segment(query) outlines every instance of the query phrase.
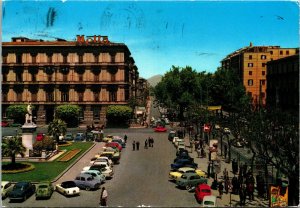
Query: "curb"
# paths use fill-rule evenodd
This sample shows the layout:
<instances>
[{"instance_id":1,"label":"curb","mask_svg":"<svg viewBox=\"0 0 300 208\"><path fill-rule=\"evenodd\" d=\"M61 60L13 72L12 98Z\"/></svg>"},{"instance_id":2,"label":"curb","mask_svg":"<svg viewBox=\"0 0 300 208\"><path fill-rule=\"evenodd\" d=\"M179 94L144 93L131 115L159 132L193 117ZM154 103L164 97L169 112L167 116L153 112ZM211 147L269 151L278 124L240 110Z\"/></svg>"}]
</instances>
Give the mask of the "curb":
<instances>
[{"instance_id":1,"label":"curb","mask_svg":"<svg viewBox=\"0 0 300 208\"><path fill-rule=\"evenodd\" d=\"M83 154L79 157L70 165L62 172L53 180L50 182L52 183L56 182L61 176L62 178L62 174L63 175L72 167L84 156L96 145L96 143L92 143L94 144Z\"/></svg>"}]
</instances>

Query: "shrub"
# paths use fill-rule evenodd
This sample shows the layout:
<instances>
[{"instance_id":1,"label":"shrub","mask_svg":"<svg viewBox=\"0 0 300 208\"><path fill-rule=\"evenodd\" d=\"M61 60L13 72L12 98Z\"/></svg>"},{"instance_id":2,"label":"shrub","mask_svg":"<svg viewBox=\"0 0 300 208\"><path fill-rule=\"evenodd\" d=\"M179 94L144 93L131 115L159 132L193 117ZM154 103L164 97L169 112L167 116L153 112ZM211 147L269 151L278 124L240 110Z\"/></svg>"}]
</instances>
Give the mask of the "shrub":
<instances>
[{"instance_id":1,"label":"shrub","mask_svg":"<svg viewBox=\"0 0 300 208\"><path fill-rule=\"evenodd\" d=\"M13 164L11 163L2 165L2 173L12 174L16 173L27 172L35 169L35 166L33 164L29 163L21 162L23 163L17 163Z\"/></svg>"}]
</instances>

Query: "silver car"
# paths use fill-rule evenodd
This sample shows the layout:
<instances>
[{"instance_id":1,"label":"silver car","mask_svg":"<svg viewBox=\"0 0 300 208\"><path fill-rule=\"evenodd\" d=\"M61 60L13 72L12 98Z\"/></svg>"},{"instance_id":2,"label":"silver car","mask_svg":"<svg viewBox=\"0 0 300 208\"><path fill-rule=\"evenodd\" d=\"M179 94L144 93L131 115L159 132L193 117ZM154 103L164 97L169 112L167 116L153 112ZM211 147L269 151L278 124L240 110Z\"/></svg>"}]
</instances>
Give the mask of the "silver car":
<instances>
[{"instance_id":1,"label":"silver car","mask_svg":"<svg viewBox=\"0 0 300 208\"><path fill-rule=\"evenodd\" d=\"M96 179L98 179L101 184L105 182L105 178L106 178L104 174L101 174L103 173L97 170L87 170L85 171L81 171L81 173L88 174L92 176Z\"/></svg>"},{"instance_id":2,"label":"silver car","mask_svg":"<svg viewBox=\"0 0 300 208\"><path fill-rule=\"evenodd\" d=\"M95 179L92 175L83 173L81 173L76 177L74 181L77 187L80 187L78 188L88 190L95 189L99 189L101 184L98 179Z\"/></svg>"}]
</instances>

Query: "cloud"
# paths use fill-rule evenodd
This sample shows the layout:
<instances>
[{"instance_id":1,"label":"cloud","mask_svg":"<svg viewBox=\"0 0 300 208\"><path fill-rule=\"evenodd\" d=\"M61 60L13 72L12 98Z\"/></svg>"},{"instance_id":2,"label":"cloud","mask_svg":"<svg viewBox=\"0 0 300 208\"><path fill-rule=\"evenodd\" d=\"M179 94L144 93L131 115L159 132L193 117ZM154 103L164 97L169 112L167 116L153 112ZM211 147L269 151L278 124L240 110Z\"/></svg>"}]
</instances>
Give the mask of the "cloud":
<instances>
[{"instance_id":1,"label":"cloud","mask_svg":"<svg viewBox=\"0 0 300 208\"><path fill-rule=\"evenodd\" d=\"M194 53L198 56L212 56L217 55L217 53L203 52L196 52Z\"/></svg>"}]
</instances>

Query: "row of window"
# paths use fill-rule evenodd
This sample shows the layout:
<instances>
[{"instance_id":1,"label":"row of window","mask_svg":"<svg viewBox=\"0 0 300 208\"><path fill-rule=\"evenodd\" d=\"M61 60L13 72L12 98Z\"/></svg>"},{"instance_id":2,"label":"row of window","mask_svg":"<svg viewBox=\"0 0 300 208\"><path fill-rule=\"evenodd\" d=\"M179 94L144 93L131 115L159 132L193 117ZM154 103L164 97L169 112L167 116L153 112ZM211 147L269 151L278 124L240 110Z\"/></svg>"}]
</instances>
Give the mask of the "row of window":
<instances>
[{"instance_id":1,"label":"row of window","mask_svg":"<svg viewBox=\"0 0 300 208\"><path fill-rule=\"evenodd\" d=\"M262 76L265 76L266 75L266 71L262 71ZM252 75L253 74L252 71L249 71L249 75Z\"/></svg>"},{"instance_id":2,"label":"row of window","mask_svg":"<svg viewBox=\"0 0 300 208\"><path fill-rule=\"evenodd\" d=\"M23 63L22 54L16 54L16 62L17 64L21 64ZM115 59L116 55L114 52L114 54L110 54L111 62L111 63L115 63ZM51 63L53 62L52 57L52 55L47 55L47 63ZM78 56L78 63L83 63L83 55L81 54L79 55ZM94 61L95 63L99 63L99 55L94 55ZM36 55L32 55L31 57L32 59L32 63L35 64L37 63L36 59ZM68 63L67 59L67 55L63 54L63 63ZM3 63L6 64L7 62L7 55L2 57Z\"/></svg>"},{"instance_id":3,"label":"row of window","mask_svg":"<svg viewBox=\"0 0 300 208\"><path fill-rule=\"evenodd\" d=\"M254 84L254 83L253 79L248 79L248 86L253 86ZM259 80L261 85L265 85L266 84L266 80Z\"/></svg>"},{"instance_id":4,"label":"row of window","mask_svg":"<svg viewBox=\"0 0 300 208\"><path fill-rule=\"evenodd\" d=\"M253 67L255 65L252 63L248 63L248 67ZM266 67L266 63L262 63L261 67L262 65L262 67Z\"/></svg>"},{"instance_id":5,"label":"row of window","mask_svg":"<svg viewBox=\"0 0 300 208\"><path fill-rule=\"evenodd\" d=\"M109 102L116 102L117 100L117 92L115 91L109 91ZM54 97L54 92L46 92L46 102L53 102L55 101ZM61 92L61 94L60 98L62 102L69 102L69 92ZM98 92L94 92L93 94L95 103L96 102L100 102L100 93ZM31 93L31 101L33 102L38 101L37 96L38 98L37 93ZM22 93L18 92L16 92L16 95L17 101L23 101L23 97ZM78 92L78 100L79 102L83 102L84 95L83 92ZM7 93L2 93L2 100L3 102L7 102L8 101L8 97ZM128 97L127 95L126 97Z\"/></svg>"},{"instance_id":6,"label":"row of window","mask_svg":"<svg viewBox=\"0 0 300 208\"><path fill-rule=\"evenodd\" d=\"M55 77L52 75L47 75L47 80L48 82L55 81L61 81L65 82L72 81L68 79L68 75L63 74L63 76L62 80L54 79ZM22 73L16 73L15 81L18 82L23 82L23 77ZM100 81L100 77L99 74L97 75L93 75L94 79L90 81L98 82ZM37 80L37 74L31 74L31 80L32 82L36 82ZM108 81L115 82L116 80L116 75L111 73L110 80L106 80ZM8 75L6 74L2 74L2 78L3 82L7 82L8 81L7 79ZM78 80L75 81L84 81L83 78L83 74L78 74Z\"/></svg>"}]
</instances>

